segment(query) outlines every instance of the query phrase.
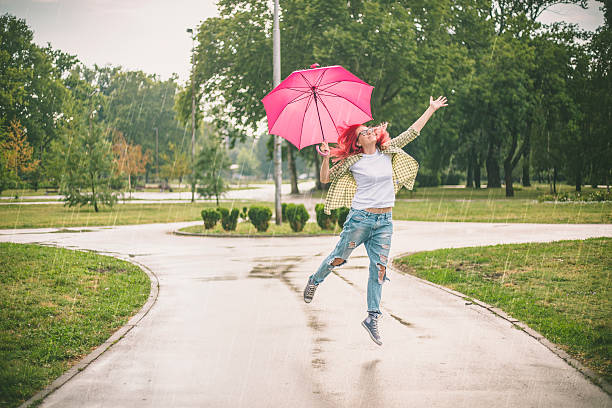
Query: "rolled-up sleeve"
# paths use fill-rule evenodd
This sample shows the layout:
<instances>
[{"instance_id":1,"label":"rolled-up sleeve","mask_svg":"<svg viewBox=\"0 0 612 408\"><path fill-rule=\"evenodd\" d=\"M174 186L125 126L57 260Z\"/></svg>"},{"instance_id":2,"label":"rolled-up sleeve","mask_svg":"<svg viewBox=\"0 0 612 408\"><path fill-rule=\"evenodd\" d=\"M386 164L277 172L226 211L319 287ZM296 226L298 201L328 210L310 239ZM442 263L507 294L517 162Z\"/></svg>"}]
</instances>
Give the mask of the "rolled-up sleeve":
<instances>
[{"instance_id":1,"label":"rolled-up sleeve","mask_svg":"<svg viewBox=\"0 0 612 408\"><path fill-rule=\"evenodd\" d=\"M420 132L411 127L408 128L408 129L395 138L391 139L390 145L401 148L413 140L420 135Z\"/></svg>"}]
</instances>

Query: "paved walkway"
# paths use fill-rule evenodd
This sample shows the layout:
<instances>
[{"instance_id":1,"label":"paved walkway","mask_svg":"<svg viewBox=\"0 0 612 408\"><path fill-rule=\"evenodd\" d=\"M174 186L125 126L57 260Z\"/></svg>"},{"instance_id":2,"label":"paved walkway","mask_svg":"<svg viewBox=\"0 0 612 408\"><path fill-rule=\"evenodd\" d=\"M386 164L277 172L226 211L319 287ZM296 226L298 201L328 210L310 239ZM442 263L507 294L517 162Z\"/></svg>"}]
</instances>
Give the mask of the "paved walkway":
<instances>
[{"instance_id":1,"label":"paved walkway","mask_svg":"<svg viewBox=\"0 0 612 408\"><path fill-rule=\"evenodd\" d=\"M609 396L536 340L490 312L410 276L390 272L383 293L382 348L375 345L360 325L366 310L365 292L368 259L363 245L354 251L349 261L323 283L311 304L304 304L301 293L307 277L334 246L338 237L292 238L210 238L174 236L169 231L189 223L113 227L109 229L91 228L94 232L45 234L38 230L0 231L0 241L49 243L69 248L92 249L117 255L129 256L150 268L159 279L159 297L149 312L127 335L45 400L42 407L468 407L612 407ZM612 236L612 225L566 225L439 223L395 221L391 257L407 252L447 247Z\"/></svg>"}]
</instances>

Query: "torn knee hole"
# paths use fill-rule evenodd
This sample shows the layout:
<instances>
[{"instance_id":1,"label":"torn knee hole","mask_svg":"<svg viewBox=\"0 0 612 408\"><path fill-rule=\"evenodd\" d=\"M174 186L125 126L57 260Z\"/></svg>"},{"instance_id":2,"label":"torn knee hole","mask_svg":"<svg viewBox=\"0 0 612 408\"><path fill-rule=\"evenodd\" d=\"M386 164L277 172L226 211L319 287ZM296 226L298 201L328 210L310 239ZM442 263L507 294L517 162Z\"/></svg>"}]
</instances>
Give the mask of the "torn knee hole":
<instances>
[{"instance_id":1,"label":"torn knee hole","mask_svg":"<svg viewBox=\"0 0 612 408\"><path fill-rule=\"evenodd\" d=\"M356 242L352 241L350 243L349 241L348 247L351 248L355 248L356 246Z\"/></svg>"},{"instance_id":2,"label":"torn knee hole","mask_svg":"<svg viewBox=\"0 0 612 408\"><path fill-rule=\"evenodd\" d=\"M335 258L331 263L330 265L334 266L338 266L343 264L347 261L341 258Z\"/></svg>"},{"instance_id":3,"label":"torn knee hole","mask_svg":"<svg viewBox=\"0 0 612 408\"><path fill-rule=\"evenodd\" d=\"M387 256L380 254L382 255L379 255L381 261L383 262L387 262L387 258L388 260Z\"/></svg>"},{"instance_id":4,"label":"torn knee hole","mask_svg":"<svg viewBox=\"0 0 612 408\"><path fill-rule=\"evenodd\" d=\"M387 249L389 249L390 246L387 244L382 244L382 248Z\"/></svg>"},{"instance_id":5,"label":"torn knee hole","mask_svg":"<svg viewBox=\"0 0 612 408\"><path fill-rule=\"evenodd\" d=\"M378 280L381 285L383 281L385 276L386 271L386 267L384 265L378 264L377 265L379 269L378 276Z\"/></svg>"}]
</instances>

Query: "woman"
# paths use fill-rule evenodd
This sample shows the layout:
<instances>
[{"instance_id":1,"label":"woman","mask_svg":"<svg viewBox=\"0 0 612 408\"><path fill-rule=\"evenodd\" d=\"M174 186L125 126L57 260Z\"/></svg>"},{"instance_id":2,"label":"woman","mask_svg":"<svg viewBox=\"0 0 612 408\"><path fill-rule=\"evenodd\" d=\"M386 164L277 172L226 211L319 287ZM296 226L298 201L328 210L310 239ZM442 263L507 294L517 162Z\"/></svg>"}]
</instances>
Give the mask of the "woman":
<instances>
[{"instance_id":1,"label":"woman","mask_svg":"<svg viewBox=\"0 0 612 408\"><path fill-rule=\"evenodd\" d=\"M329 152L338 162L330 171L328 159L324 159L321 167L320 176L322 184L332 181L326 197L324 212L329 215L333 209L345 206L350 208L336 247L322 262L316 273L310 276L304 290L304 301L310 303L319 284L330 274L334 267L344 264L354 249L363 243L370 259L367 293L368 314L362 325L376 344L382 345L377 320L382 316L379 308L383 282L387 280L386 269L392 234L392 209L397 191L402 187L412 190L419 164L402 150L403 146L418 136L420 131L435 111L441 107L447 106L445 97L440 96L436 101L431 96L429 108L404 132L394 139L390 139L386 130L387 122L375 127L367 127L363 125L353 125L344 129L338 139L338 147L330 151L326 141L320 146L323 153Z\"/></svg>"}]
</instances>

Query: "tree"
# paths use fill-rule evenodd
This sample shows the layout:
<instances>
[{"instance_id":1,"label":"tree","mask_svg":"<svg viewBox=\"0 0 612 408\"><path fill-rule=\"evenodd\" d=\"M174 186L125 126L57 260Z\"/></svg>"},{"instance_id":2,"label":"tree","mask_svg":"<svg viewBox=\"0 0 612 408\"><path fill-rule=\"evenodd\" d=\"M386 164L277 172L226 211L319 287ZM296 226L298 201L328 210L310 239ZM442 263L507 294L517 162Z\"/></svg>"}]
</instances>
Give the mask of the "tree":
<instances>
[{"instance_id":1,"label":"tree","mask_svg":"<svg viewBox=\"0 0 612 408\"><path fill-rule=\"evenodd\" d=\"M12 185L17 185L23 176L35 170L41 161L33 159L33 148L28 142L26 136L20 123L16 121L12 121L9 126L9 130L0 139L0 193L4 190Z\"/></svg>"},{"instance_id":2,"label":"tree","mask_svg":"<svg viewBox=\"0 0 612 408\"><path fill-rule=\"evenodd\" d=\"M33 43L33 34L24 20L8 14L2 14L0 18L0 123L8 123L18 121L26 133L30 145L34 148L33 157L40 160L44 152L49 146L50 142L56 138L60 120L64 111L64 105L68 92L62 81L62 76L76 61L76 57L54 50L49 46L42 48ZM38 189L39 173L36 169L27 175L34 187Z\"/></svg>"},{"instance_id":3,"label":"tree","mask_svg":"<svg viewBox=\"0 0 612 408\"><path fill-rule=\"evenodd\" d=\"M103 130L103 125L94 118L93 112L89 118L89 126L85 125L85 120L81 118L75 118L64 128L60 138L52 143L49 159L49 167L53 175L60 182L60 194L64 195L65 204L70 207L78 205L92 205L97 213L100 205L112 206L117 200L116 193L112 191L112 187L119 184L117 180L118 176L113 158L112 147L108 136L108 132Z\"/></svg>"},{"instance_id":4,"label":"tree","mask_svg":"<svg viewBox=\"0 0 612 408\"><path fill-rule=\"evenodd\" d=\"M204 138L204 145L197 157L196 164L196 172L195 179L197 186L197 191L200 196L207 198L214 196L219 206L219 198L228 188L228 186L223 178L223 173L229 170L231 163L224 146L221 145L220 140L216 137Z\"/></svg>"},{"instance_id":5,"label":"tree","mask_svg":"<svg viewBox=\"0 0 612 408\"><path fill-rule=\"evenodd\" d=\"M246 175L248 176L255 175L257 171L258 165L257 159L253 150L246 147L247 146L242 146L238 152L236 162L237 160L238 170L241 175Z\"/></svg>"},{"instance_id":6,"label":"tree","mask_svg":"<svg viewBox=\"0 0 612 408\"><path fill-rule=\"evenodd\" d=\"M131 197L132 185L131 181L133 176L137 176L145 173L147 163L151 160L147 153L143 154L141 146L127 143L121 132L115 130L113 138L113 144L112 149L115 156L115 162L117 170L121 174L127 175L128 181L128 189Z\"/></svg>"},{"instance_id":7,"label":"tree","mask_svg":"<svg viewBox=\"0 0 612 408\"><path fill-rule=\"evenodd\" d=\"M164 153L160 154L163 163L161 167L161 177L165 179L167 183L171 179L178 179L180 188L183 178L191 172L189 154L183 149L171 142L168 142L168 153Z\"/></svg>"}]
</instances>

